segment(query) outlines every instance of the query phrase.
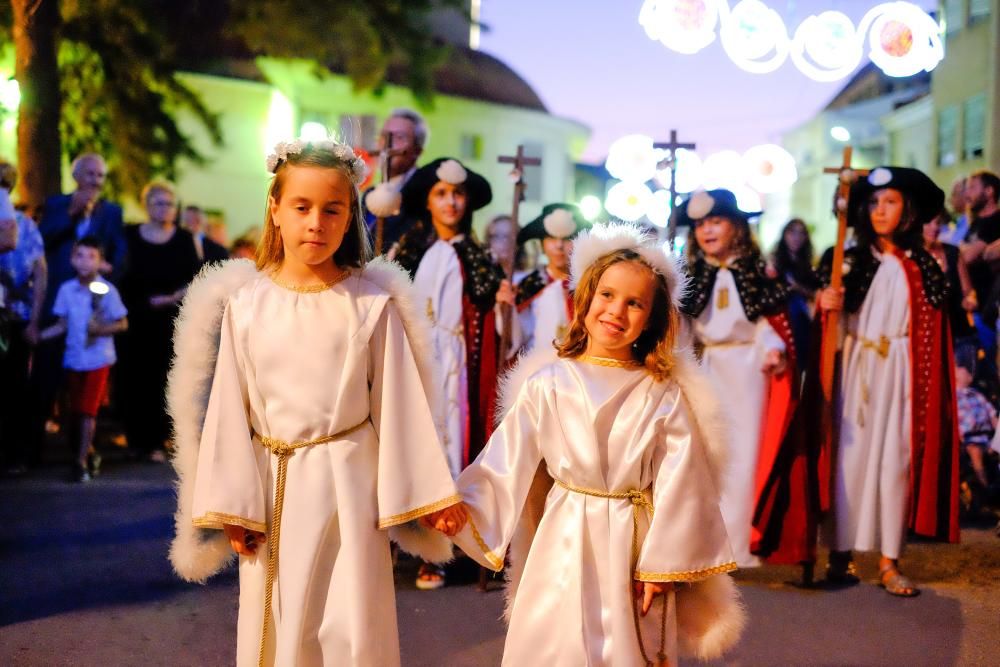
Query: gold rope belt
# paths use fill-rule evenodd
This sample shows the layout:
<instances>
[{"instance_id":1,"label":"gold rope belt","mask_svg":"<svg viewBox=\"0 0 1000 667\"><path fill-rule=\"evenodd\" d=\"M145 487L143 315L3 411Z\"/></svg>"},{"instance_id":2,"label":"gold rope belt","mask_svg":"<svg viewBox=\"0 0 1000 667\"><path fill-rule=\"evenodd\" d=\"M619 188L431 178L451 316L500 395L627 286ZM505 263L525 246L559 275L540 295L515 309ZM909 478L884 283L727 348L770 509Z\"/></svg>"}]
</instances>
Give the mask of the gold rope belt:
<instances>
[{"instance_id":1,"label":"gold rope belt","mask_svg":"<svg viewBox=\"0 0 1000 667\"><path fill-rule=\"evenodd\" d=\"M277 570L281 520L287 471L288 457L297 449L324 444L342 439L369 423L367 419L349 428L332 435L310 440L291 443L255 433L253 435L261 445L279 458L275 485L273 511L267 539L268 555L265 585L265 597L264 616L260 643L258 663L259 667L264 666L266 638L272 614L273 585Z\"/></svg>"},{"instance_id":2,"label":"gold rope belt","mask_svg":"<svg viewBox=\"0 0 1000 667\"><path fill-rule=\"evenodd\" d=\"M555 484L571 492L589 496L608 499L627 500L631 502L633 511L632 558L633 570L637 563L639 555L638 533L639 529L639 519L644 508L652 519L654 512L654 507L644 491L632 490L617 492L611 492L576 486L554 478ZM646 652L639 621L638 604L633 591L629 589L629 595L633 598L632 610L634 624L641 655L647 667L651 667L654 663L649 659ZM660 641L657 656L659 665L667 658L665 650L666 638L666 621L667 593L662 596Z\"/></svg>"},{"instance_id":3,"label":"gold rope belt","mask_svg":"<svg viewBox=\"0 0 1000 667\"><path fill-rule=\"evenodd\" d=\"M892 340L902 340L908 337L900 336L891 337L882 335L876 340L853 334L849 336L855 339L862 349L873 352L884 361L888 356ZM865 415L864 408L870 400L870 389L867 376L867 355L862 355L859 361L860 366L862 403L858 411L858 426L865 427Z\"/></svg>"}]
</instances>

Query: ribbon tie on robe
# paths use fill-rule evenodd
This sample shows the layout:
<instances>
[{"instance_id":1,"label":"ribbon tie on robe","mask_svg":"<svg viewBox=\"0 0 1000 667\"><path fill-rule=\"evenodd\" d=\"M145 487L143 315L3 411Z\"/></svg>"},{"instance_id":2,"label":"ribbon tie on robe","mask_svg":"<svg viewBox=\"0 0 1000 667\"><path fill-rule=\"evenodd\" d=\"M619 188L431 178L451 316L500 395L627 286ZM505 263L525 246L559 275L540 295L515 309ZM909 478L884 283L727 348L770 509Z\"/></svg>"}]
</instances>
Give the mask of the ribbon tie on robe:
<instances>
[{"instance_id":1,"label":"ribbon tie on robe","mask_svg":"<svg viewBox=\"0 0 1000 667\"><path fill-rule=\"evenodd\" d=\"M571 492L589 496L608 499L627 500L631 502L633 511L632 562L633 569L638 562L639 552L638 534L639 530L639 518L644 508L652 519L654 512L654 507L644 491L634 489L618 492L613 492L581 487L554 478L554 483ZM663 606L661 610L661 626L659 650L657 656L658 660L657 664L662 664L667 657L666 650L666 626L668 598L672 596L672 592L663 595ZM646 665L650 667L654 664L647 655L640 626L637 602L633 600L632 610L635 629L642 657Z\"/></svg>"},{"instance_id":2,"label":"ribbon tie on robe","mask_svg":"<svg viewBox=\"0 0 1000 667\"><path fill-rule=\"evenodd\" d=\"M268 450L278 458L278 467L275 482L274 500L272 518L267 539L268 555L265 585L265 597L264 616L260 644L258 663L260 667L264 665L266 639L272 613L273 585L276 573L280 540L280 528L287 472L288 458L296 449L329 443L344 438L369 422L367 417L362 422L335 434L306 441L288 442L254 433L253 435L264 448Z\"/></svg>"}]
</instances>

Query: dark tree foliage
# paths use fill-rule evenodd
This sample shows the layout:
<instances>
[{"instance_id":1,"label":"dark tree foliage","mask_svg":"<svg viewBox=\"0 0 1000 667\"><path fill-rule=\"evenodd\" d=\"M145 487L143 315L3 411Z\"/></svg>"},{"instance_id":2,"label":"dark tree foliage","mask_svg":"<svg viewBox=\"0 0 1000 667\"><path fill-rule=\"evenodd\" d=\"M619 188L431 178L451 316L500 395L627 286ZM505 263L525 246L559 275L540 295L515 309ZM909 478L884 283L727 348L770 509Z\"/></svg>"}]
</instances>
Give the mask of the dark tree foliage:
<instances>
[{"instance_id":1,"label":"dark tree foliage","mask_svg":"<svg viewBox=\"0 0 1000 667\"><path fill-rule=\"evenodd\" d=\"M47 20L53 23L59 72L47 79L38 74L37 64L31 75L45 81L58 80L58 90L37 99L61 99L59 130L62 154L69 157L92 150L108 158L112 190L117 194L137 194L145 182L155 176L174 177L178 160L205 161L190 138L181 131L177 121L179 112L195 117L216 145L223 140L217 118L176 75L183 71L198 71L217 61L262 56L314 59L318 77L334 71L351 77L357 90L381 90L390 67L406 71L406 83L424 104L431 99L433 70L446 56L446 48L434 40L428 24L428 12L441 7L464 7L459 0L145 0L13 0L0 6L3 30L0 40L11 42L19 33L14 17L32 17L33 6L47 2L58 2L58 16ZM52 140L33 130L19 137L19 170L47 177L22 180L21 201L31 205L39 203L59 180L60 163L41 147ZM39 111L30 99L23 101L20 120ZM19 81L23 90L32 90L31 81ZM27 8L19 13L11 10L19 5Z\"/></svg>"}]
</instances>

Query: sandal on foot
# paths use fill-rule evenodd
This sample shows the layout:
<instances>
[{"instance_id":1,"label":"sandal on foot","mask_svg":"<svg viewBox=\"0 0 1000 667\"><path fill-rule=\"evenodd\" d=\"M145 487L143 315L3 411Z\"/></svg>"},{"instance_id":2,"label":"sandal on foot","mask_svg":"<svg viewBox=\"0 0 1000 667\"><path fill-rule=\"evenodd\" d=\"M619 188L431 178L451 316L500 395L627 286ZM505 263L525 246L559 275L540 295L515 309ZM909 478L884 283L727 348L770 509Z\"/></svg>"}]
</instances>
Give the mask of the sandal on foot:
<instances>
[{"instance_id":1,"label":"sandal on foot","mask_svg":"<svg viewBox=\"0 0 1000 667\"><path fill-rule=\"evenodd\" d=\"M427 564L423 564L419 569L415 584L418 590L436 590L442 588L445 584L445 572L442 568Z\"/></svg>"},{"instance_id":2,"label":"sandal on foot","mask_svg":"<svg viewBox=\"0 0 1000 667\"><path fill-rule=\"evenodd\" d=\"M852 586L858 584L860 580L857 574L857 569L850 552L831 552L829 558L826 574L826 579L827 583L837 586Z\"/></svg>"},{"instance_id":3,"label":"sandal on foot","mask_svg":"<svg viewBox=\"0 0 1000 667\"><path fill-rule=\"evenodd\" d=\"M901 573L897 567L893 566L881 569L879 580L879 586L883 588L891 595L903 597L914 597L920 594L920 591L913 582Z\"/></svg>"}]
</instances>

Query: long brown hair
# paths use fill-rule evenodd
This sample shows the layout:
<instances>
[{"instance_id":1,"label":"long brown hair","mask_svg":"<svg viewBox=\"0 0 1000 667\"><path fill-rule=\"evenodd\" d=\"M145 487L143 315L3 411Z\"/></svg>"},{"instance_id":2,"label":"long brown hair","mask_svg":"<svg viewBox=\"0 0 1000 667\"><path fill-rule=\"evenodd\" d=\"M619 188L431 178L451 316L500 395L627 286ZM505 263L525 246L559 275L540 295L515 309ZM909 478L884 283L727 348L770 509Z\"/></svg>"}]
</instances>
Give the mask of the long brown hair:
<instances>
[{"instance_id":1,"label":"long brown hair","mask_svg":"<svg viewBox=\"0 0 1000 667\"><path fill-rule=\"evenodd\" d=\"M601 256L585 270L574 293L574 317L564 342L555 344L559 358L578 358L586 353L589 339L585 324L585 319L597 290L600 279L608 268L620 262L634 262L649 271L654 280L654 294L648 321L645 328L632 346L633 359L638 362L658 381L666 381L675 363L674 350L679 321L676 305L672 302L665 277L656 271L635 251L628 249L620 249Z\"/></svg>"},{"instance_id":2,"label":"long brown hair","mask_svg":"<svg viewBox=\"0 0 1000 667\"><path fill-rule=\"evenodd\" d=\"M257 247L255 256L257 269L263 271L280 265L284 258L284 249L280 231L274 223L271 211L271 201L279 202L284 183L289 166L338 169L351 184L351 218L339 248L334 253L332 258L338 267L363 267L373 256L368 236L358 188L354 183L350 164L330 149L308 143L300 152L289 155L279 163L269 188L266 203L263 237Z\"/></svg>"}]
</instances>

